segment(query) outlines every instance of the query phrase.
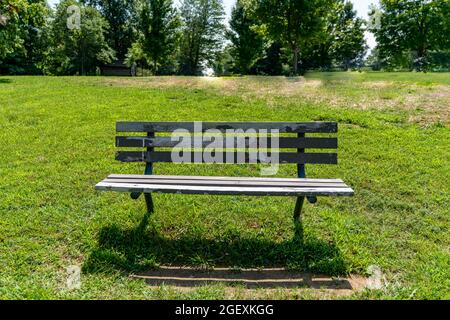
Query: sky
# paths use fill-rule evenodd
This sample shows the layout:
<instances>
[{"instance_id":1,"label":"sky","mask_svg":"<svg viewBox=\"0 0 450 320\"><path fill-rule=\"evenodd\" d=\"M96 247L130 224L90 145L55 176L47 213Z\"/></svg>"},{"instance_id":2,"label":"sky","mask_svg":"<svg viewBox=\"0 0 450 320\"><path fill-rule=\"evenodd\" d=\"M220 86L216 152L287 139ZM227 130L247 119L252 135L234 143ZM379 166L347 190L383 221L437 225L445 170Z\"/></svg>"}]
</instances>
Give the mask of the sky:
<instances>
[{"instance_id":1,"label":"sky","mask_svg":"<svg viewBox=\"0 0 450 320\"><path fill-rule=\"evenodd\" d=\"M378 0L350 0L354 5L354 7L356 10L359 16L365 19L367 19L367 14L369 10L369 5L373 3L378 4ZM224 6L228 17L235 2L235 0L223 0ZM366 36L367 42L370 48L371 48L375 47L376 43L374 38L372 34L370 33L366 33ZM59 2L59 0L47 0L52 7L55 4Z\"/></svg>"}]
</instances>

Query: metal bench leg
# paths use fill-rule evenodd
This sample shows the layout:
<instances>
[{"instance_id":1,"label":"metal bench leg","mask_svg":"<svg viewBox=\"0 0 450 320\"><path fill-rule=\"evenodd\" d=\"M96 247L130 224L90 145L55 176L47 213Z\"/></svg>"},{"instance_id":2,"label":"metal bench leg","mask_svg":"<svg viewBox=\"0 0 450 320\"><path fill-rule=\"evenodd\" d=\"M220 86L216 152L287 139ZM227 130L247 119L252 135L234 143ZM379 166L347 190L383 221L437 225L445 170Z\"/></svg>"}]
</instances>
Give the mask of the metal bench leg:
<instances>
[{"instance_id":1,"label":"metal bench leg","mask_svg":"<svg viewBox=\"0 0 450 320\"><path fill-rule=\"evenodd\" d=\"M294 219L295 221L299 221L301 217L301 213L305 199L305 197L303 196L297 198L296 204L294 212Z\"/></svg>"},{"instance_id":2,"label":"metal bench leg","mask_svg":"<svg viewBox=\"0 0 450 320\"><path fill-rule=\"evenodd\" d=\"M147 212L149 213L153 213L154 209L153 199L152 198L152 194L150 193L146 193L144 194L147 208Z\"/></svg>"},{"instance_id":3,"label":"metal bench leg","mask_svg":"<svg viewBox=\"0 0 450 320\"><path fill-rule=\"evenodd\" d=\"M154 206L151 193L144 193L144 195L148 213L153 213L154 209ZM152 175L153 173L153 164L147 161L144 173L144 175ZM131 198L135 200L136 200L143 194L141 193L133 192L135 193L131 193ZM153 138L156 136L153 132L150 132L146 134L148 137ZM147 152L153 152L155 148L147 148Z\"/></svg>"}]
</instances>

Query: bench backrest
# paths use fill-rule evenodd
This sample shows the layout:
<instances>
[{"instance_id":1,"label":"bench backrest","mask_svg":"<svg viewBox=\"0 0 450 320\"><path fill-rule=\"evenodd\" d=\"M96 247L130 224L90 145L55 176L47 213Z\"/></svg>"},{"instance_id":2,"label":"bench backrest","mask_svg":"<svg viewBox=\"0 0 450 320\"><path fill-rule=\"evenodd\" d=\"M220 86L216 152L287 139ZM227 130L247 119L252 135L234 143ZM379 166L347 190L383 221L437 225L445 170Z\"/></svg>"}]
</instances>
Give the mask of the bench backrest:
<instances>
[{"instance_id":1,"label":"bench backrest","mask_svg":"<svg viewBox=\"0 0 450 320\"><path fill-rule=\"evenodd\" d=\"M266 162L258 153L253 153L247 148L263 149L267 150L273 147L272 141L269 136L275 130L279 132L278 147L282 151L278 152L279 163L294 163L299 165L299 176L304 177L304 164L337 164L337 153L307 153L304 149L337 149L337 138L323 137L306 137L306 134L319 133L337 133L338 127L337 123L331 122L312 122L306 123L284 122L134 122L116 122L116 132L120 134L116 138L116 146L123 148L146 148L140 151L118 151L115 159L124 162L145 162L149 165L159 162L181 162L172 156L172 151L181 143L171 137L191 134L188 148L184 145L182 154L190 153L188 157L184 157L184 163L207 163L212 162L210 158L201 156L211 145L211 140L205 136L220 136L224 154L222 163L245 163ZM125 136L124 133L140 134ZM206 133L203 137L199 132Z\"/></svg>"}]
</instances>

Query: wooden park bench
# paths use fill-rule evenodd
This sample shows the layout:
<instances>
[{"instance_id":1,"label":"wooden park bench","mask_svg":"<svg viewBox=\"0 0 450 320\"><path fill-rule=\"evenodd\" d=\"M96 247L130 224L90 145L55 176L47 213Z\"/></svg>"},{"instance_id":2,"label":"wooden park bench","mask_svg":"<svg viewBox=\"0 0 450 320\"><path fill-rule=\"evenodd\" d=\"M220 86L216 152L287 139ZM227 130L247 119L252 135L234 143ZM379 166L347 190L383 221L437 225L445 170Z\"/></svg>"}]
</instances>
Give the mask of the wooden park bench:
<instances>
[{"instance_id":1,"label":"wooden park bench","mask_svg":"<svg viewBox=\"0 0 450 320\"><path fill-rule=\"evenodd\" d=\"M96 185L96 189L107 191L129 192L134 200L144 194L148 211L153 212L152 193L200 194L221 195L269 196L291 196L297 198L294 214L294 218L299 219L305 198L311 203L315 203L318 196L353 196L354 191L340 179L306 179L305 164L337 164L337 153L307 153L304 149L337 149L337 138L323 137L306 137L305 134L318 133L337 133L338 127L337 123L327 122L298 123L286 122L247 122L233 123L201 122L202 132L213 129L218 134L222 133L225 153L222 163L260 163L268 160L258 153L251 154L250 149L241 150L243 140L246 147L251 147L256 138L258 151L263 149L273 151L270 139L265 139L268 143L263 144L263 135L261 130L278 130L279 134L277 154L280 164L297 164L297 178L239 177L185 176L153 175L153 163L181 162L172 156L172 151L179 146L179 141L175 141L168 135L182 129L185 133L191 133L191 139L187 150L184 145L182 155L189 156L188 163L212 163L211 158L204 157L202 151L206 151L211 141L202 136L192 134L197 131L195 122L116 122L116 132L122 134L116 137L116 146L126 148L144 148L143 151L118 151L115 159L124 162L146 162L144 175L124 175L112 174ZM258 134L253 137L247 133L229 133L230 130L245 130L254 129ZM236 143L238 136L243 136L240 145ZM123 136L132 133L141 135ZM278 151L288 149L292 152ZM231 150L225 147L234 146ZM157 151L161 147L163 151Z\"/></svg>"}]
</instances>

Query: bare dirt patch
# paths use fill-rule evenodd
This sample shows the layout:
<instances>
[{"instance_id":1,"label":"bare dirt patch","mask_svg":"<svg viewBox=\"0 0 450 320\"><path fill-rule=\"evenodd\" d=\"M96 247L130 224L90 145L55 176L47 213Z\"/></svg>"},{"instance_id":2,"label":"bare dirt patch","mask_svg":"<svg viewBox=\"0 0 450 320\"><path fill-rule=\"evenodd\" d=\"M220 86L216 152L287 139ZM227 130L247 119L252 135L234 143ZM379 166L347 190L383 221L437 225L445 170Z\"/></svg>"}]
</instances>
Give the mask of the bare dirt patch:
<instances>
[{"instance_id":1,"label":"bare dirt patch","mask_svg":"<svg viewBox=\"0 0 450 320\"><path fill-rule=\"evenodd\" d=\"M102 83L109 85L127 87L156 88L154 89L172 88L195 89L216 89L220 94L229 95L241 94L245 95L250 94L258 96L263 95L291 96L300 93L306 88L313 88L321 85L323 81L317 80L307 80L303 77L290 78L282 77L244 77L240 78L234 77L188 77L179 76L175 77L156 77L134 78L104 78Z\"/></svg>"},{"instance_id":2,"label":"bare dirt patch","mask_svg":"<svg viewBox=\"0 0 450 320\"><path fill-rule=\"evenodd\" d=\"M425 125L437 123L448 123L450 118L449 116L450 112L450 88L446 86L434 86L427 90L423 89L413 94L407 94L401 106L409 110L414 111L414 113L410 115L409 122Z\"/></svg>"},{"instance_id":3,"label":"bare dirt patch","mask_svg":"<svg viewBox=\"0 0 450 320\"><path fill-rule=\"evenodd\" d=\"M191 89L224 89L235 90L236 81L230 80L225 80L225 78L209 77L189 77L179 76L175 77L169 76L166 77L163 76L159 77L128 78L104 78L103 83L107 85L126 87L132 87L160 89L172 88Z\"/></svg>"},{"instance_id":4,"label":"bare dirt patch","mask_svg":"<svg viewBox=\"0 0 450 320\"><path fill-rule=\"evenodd\" d=\"M366 82L362 83L362 86L369 89L381 89L390 87L394 85L394 82L388 81L368 81L370 82Z\"/></svg>"},{"instance_id":5,"label":"bare dirt patch","mask_svg":"<svg viewBox=\"0 0 450 320\"><path fill-rule=\"evenodd\" d=\"M170 285L176 290L182 292L189 292L205 285L224 285L227 298L252 299L268 298L273 295L282 293L287 298L294 298L298 295L302 296L309 295L319 298L327 298L348 296L364 289L368 283L369 279L356 275L345 277L332 277L325 275L288 271L284 269L253 269L237 270L221 268L210 270L201 270L183 267L163 267L159 269L132 275L131 278L142 279L150 286Z\"/></svg>"},{"instance_id":6,"label":"bare dirt patch","mask_svg":"<svg viewBox=\"0 0 450 320\"><path fill-rule=\"evenodd\" d=\"M213 93L225 96L238 96L244 101L264 100L270 107L276 107L280 105L278 98L285 98L306 102L312 105L324 105L335 108L350 108L362 110L392 110L398 112L406 113L405 121L426 125L449 122L450 100L450 88L444 85L424 86L388 81L373 81L363 82L335 81L329 82L316 79L307 79L303 77L288 78L284 77L262 77L258 76L236 77L171 77L124 78L104 78L102 83L111 86L134 87L156 89L182 89L207 90Z\"/></svg>"}]
</instances>

